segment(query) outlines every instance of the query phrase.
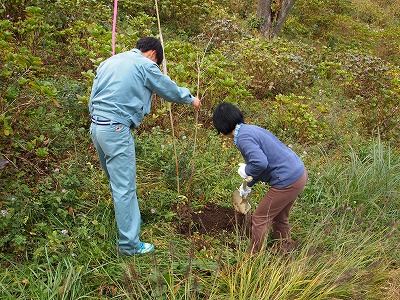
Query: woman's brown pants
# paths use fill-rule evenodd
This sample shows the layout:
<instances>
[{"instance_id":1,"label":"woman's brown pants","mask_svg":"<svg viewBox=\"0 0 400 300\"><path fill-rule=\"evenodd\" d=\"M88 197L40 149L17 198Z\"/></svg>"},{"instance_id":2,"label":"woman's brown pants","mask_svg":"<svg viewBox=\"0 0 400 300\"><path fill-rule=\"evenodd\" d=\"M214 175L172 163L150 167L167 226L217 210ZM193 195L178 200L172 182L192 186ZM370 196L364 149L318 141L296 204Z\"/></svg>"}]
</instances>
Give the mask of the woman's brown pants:
<instances>
[{"instance_id":1,"label":"woman's brown pants","mask_svg":"<svg viewBox=\"0 0 400 300\"><path fill-rule=\"evenodd\" d=\"M273 238L275 239L290 240L290 236L289 213L297 197L304 190L308 178L308 174L306 170L298 180L288 187L278 189L278 188L271 187L259 204L252 216L252 242L251 247L253 252L258 252L261 248L264 242L265 237L268 232L271 225L273 229Z\"/></svg>"}]
</instances>

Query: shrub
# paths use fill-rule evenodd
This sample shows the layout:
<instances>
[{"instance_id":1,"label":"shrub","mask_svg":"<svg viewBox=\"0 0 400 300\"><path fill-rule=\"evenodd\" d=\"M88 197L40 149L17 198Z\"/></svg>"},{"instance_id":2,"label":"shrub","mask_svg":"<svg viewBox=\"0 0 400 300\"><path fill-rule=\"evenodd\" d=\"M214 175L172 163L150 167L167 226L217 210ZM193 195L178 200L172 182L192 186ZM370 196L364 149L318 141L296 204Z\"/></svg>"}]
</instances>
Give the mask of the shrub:
<instances>
[{"instance_id":1,"label":"shrub","mask_svg":"<svg viewBox=\"0 0 400 300\"><path fill-rule=\"evenodd\" d=\"M365 129L367 134L379 131L381 135L384 139L398 140L399 134L398 125L400 121L399 117L399 108L398 104L400 100L399 87L399 68L392 65L375 56L364 55L359 53L347 53L343 55L338 55L337 60L341 62L341 66L336 75L337 85L342 87L347 97L354 100L356 106L361 112L361 120Z\"/></svg>"},{"instance_id":2,"label":"shrub","mask_svg":"<svg viewBox=\"0 0 400 300\"><path fill-rule=\"evenodd\" d=\"M251 79L249 83L250 88L256 98L261 99L272 97L272 98L279 94L287 94L303 88L313 83L313 74L314 66L312 60L315 50L311 47L282 40L267 41L254 38L247 41L240 45L243 50L235 59L236 62Z\"/></svg>"},{"instance_id":3,"label":"shrub","mask_svg":"<svg viewBox=\"0 0 400 300\"><path fill-rule=\"evenodd\" d=\"M163 22L168 24L169 26L176 27L176 29L190 35L195 35L200 33L202 28L206 23L208 15L212 7L212 2L195 0L164 0L159 2L159 8L160 18Z\"/></svg>"},{"instance_id":4,"label":"shrub","mask_svg":"<svg viewBox=\"0 0 400 300\"><path fill-rule=\"evenodd\" d=\"M297 141L302 144L317 144L324 140L328 140L330 137L330 132L326 124L320 116L327 109L321 104L313 104L313 101L303 96L298 96L291 94L286 96L281 94L275 97L275 101L271 101L268 105L270 113L270 123L273 124L271 130L281 136L288 137Z\"/></svg>"}]
</instances>

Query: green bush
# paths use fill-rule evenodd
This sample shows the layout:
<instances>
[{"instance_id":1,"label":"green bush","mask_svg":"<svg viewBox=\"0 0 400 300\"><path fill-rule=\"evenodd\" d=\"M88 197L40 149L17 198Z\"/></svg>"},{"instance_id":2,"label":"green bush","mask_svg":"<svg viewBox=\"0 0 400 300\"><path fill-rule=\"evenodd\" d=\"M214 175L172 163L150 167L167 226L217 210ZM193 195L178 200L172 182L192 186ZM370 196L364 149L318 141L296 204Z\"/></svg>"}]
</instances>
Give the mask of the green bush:
<instances>
[{"instance_id":1,"label":"green bush","mask_svg":"<svg viewBox=\"0 0 400 300\"><path fill-rule=\"evenodd\" d=\"M36 56L44 53L37 50L37 43L44 45L51 44L51 27L43 25L43 11L36 7L27 7L27 18L14 23L9 21L1 22L3 35L0 35L2 53L1 57L0 110L1 119L0 126L0 136L2 153L13 160L15 166L26 165L36 165L48 155L47 145L48 141L44 134L27 127L29 120L37 116L40 109L46 107L58 107L57 95L58 91L49 81L45 80L46 72L41 57Z\"/></svg>"},{"instance_id":2,"label":"green bush","mask_svg":"<svg viewBox=\"0 0 400 300\"><path fill-rule=\"evenodd\" d=\"M313 57L316 49L300 44L293 43L278 39L273 41L267 41L255 38L247 41L241 45L242 50L235 59L237 65L241 67L251 79L249 83L250 88L254 96L259 99L272 98L279 94L287 94L301 90L313 83L314 67Z\"/></svg>"},{"instance_id":3,"label":"green bush","mask_svg":"<svg viewBox=\"0 0 400 300\"><path fill-rule=\"evenodd\" d=\"M169 26L176 27L177 31L182 31L190 35L196 35L200 33L202 28L206 25L207 18L210 12L213 3L208 1L190 0L164 0L159 2L159 6L160 18L163 22L163 24L167 23Z\"/></svg>"},{"instance_id":4,"label":"green bush","mask_svg":"<svg viewBox=\"0 0 400 300\"><path fill-rule=\"evenodd\" d=\"M400 122L398 104L400 100L399 87L399 68L388 63L377 57L355 53L347 53L343 55L338 55L337 60L341 62L341 66L336 75L337 86L341 86L346 96L354 101L356 108L360 110L361 114L360 118L362 125L368 134L379 132L384 139L391 140L397 140L400 135L397 124Z\"/></svg>"},{"instance_id":5,"label":"green bush","mask_svg":"<svg viewBox=\"0 0 400 300\"><path fill-rule=\"evenodd\" d=\"M313 101L302 96L292 95L277 95L274 101L268 104L268 109L270 112L270 121L273 125L271 129L280 136L294 140L295 140L304 145L307 144L317 144L324 140L328 140L331 138L331 134L326 123L319 116L327 110L320 104L316 104L314 109L311 107L314 106Z\"/></svg>"}]
</instances>

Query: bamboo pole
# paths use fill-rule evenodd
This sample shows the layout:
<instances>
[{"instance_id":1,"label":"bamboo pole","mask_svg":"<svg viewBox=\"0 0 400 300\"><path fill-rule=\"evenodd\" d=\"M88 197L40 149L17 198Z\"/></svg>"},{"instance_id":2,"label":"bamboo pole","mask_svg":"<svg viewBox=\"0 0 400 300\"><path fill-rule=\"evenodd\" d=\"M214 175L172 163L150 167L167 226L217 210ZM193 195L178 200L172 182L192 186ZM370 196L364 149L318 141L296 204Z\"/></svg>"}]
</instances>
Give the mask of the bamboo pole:
<instances>
[{"instance_id":1,"label":"bamboo pole","mask_svg":"<svg viewBox=\"0 0 400 300\"><path fill-rule=\"evenodd\" d=\"M172 135L175 160L175 169L176 173L177 191L179 195L180 193L179 172L179 168L177 151L175 135L173 118L172 115L171 103L169 101L168 103L168 108L171 126ZM164 50L164 45L159 15L158 2L159 1L155 0L155 4L157 17L160 39L163 48ZM167 64L165 56L165 50L163 53L163 73L168 76L167 68Z\"/></svg>"}]
</instances>

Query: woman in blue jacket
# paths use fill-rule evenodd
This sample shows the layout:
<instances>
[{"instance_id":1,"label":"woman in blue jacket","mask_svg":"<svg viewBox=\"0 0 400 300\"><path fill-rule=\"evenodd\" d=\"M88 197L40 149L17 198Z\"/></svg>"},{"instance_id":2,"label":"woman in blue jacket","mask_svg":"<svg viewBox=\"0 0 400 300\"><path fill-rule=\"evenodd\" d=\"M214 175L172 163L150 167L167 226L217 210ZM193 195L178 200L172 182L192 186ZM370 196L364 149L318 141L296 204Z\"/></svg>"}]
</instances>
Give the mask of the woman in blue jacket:
<instances>
[{"instance_id":1,"label":"woman in blue jacket","mask_svg":"<svg viewBox=\"0 0 400 300\"><path fill-rule=\"evenodd\" d=\"M238 173L244 180L250 176L254 179L248 183L248 189L239 188L242 197L246 197L251 191L251 187L258 181L267 183L270 187L267 193L260 201L252 216L252 241L249 251L256 252L261 250L266 236L271 226L273 230L273 237L283 251L290 247L290 236L289 213L297 197L305 187L308 177L304 164L296 154L269 131L258 126L245 124L242 112L234 105L225 102L218 105L213 115L213 123L218 132L233 138L235 144L240 151L246 163L239 166Z\"/></svg>"},{"instance_id":2,"label":"woman in blue jacket","mask_svg":"<svg viewBox=\"0 0 400 300\"><path fill-rule=\"evenodd\" d=\"M160 40L150 37L138 39L135 49L118 54L107 59L99 65L93 84L89 105L91 120L90 134L97 151L101 165L109 180L113 199L117 225L119 233L118 244L119 252L129 255L149 253L154 250L154 244L141 242L139 238L141 218L136 191L136 166L134 141L130 129L138 127L142 120L150 111L153 92L167 101L185 104L192 104L196 109L200 109L200 100L192 96L189 89L177 86L175 82L161 72L159 66L163 59L163 50Z\"/></svg>"}]
</instances>

